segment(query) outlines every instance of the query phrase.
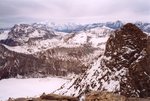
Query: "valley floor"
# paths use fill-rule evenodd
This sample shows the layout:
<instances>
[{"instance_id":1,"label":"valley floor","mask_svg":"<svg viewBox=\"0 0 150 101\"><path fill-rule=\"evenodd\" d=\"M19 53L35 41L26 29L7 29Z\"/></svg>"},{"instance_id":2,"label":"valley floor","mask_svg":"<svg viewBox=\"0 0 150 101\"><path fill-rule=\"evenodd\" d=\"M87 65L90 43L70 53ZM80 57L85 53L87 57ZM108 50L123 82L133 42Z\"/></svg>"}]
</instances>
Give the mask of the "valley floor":
<instances>
[{"instance_id":1,"label":"valley floor","mask_svg":"<svg viewBox=\"0 0 150 101\"><path fill-rule=\"evenodd\" d=\"M68 80L64 78L52 77L48 77L46 78L33 78L23 79L19 79L13 78L0 80L0 101L4 101L8 99L10 97L16 98L21 97L37 97L41 95L41 94L45 92L46 94L49 93L50 93L61 87L64 83L68 81Z\"/></svg>"}]
</instances>

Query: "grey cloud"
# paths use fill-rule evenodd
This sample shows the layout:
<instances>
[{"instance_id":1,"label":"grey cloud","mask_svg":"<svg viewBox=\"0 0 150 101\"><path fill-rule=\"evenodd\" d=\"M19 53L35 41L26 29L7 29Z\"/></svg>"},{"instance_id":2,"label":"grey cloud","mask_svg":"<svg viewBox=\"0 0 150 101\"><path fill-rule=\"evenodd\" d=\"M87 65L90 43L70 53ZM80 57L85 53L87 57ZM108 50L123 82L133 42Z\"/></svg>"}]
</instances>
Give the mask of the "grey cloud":
<instances>
[{"instance_id":1,"label":"grey cloud","mask_svg":"<svg viewBox=\"0 0 150 101\"><path fill-rule=\"evenodd\" d=\"M28 17L6 17L4 18L0 18L0 27L11 27L16 24L23 23L30 24L38 21L39 22L43 21L42 20L34 18Z\"/></svg>"},{"instance_id":2,"label":"grey cloud","mask_svg":"<svg viewBox=\"0 0 150 101\"><path fill-rule=\"evenodd\" d=\"M68 21L81 22L85 22L91 20L95 21L104 20L118 20L116 19L123 20L137 20L150 21L150 0L1 0L0 7L0 23L2 21L4 25L6 21L7 24L15 23L23 21L26 22L48 20L53 20L57 22L64 22L68 20ZM0 24L2 27L1 23Z\"/></svg>"}]
</instances>

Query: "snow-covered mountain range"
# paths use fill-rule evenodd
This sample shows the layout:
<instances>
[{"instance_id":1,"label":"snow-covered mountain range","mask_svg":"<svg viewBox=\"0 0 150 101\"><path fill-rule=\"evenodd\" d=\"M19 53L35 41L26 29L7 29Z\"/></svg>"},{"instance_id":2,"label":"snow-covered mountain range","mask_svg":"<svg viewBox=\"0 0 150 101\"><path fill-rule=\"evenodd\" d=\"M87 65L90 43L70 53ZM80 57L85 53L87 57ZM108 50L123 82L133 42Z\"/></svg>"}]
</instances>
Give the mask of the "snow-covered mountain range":
<instances>
[{"instance_id":1,"label":"snow-covered mountain range","mask_svg":"<svg viewBox=\"0 0 150 101\"><path fill-rule=\"evenodd\" d=\"M102 43L106 43L107 40L109 35L112 31L117 29L123 26L124 23L120 21L115 21L117 22L98 23L81 25L75 24L71 24L57 25L53 23L35 23L30 25L28 24L22 24L16 25L10 29L1 29L0 36L0 43L7 45L6 47L17 52L30 53L32 54L33 53L43 50L45 50L51 47L58 47L56 46L65 47L74 47L86 44L89 44L93 46L94 47L104 47L104 44ZM150 23L148 23L136 22L135 25L136 25L142 30L146 33L149 34L150 32ZM14 47L9 47L9 46L13 46Z\"/></svg>"},{"instance_id":2,"label":"snow-covered mountain range","mask_svg":"<svg viewBox=\"0 0 150 101\"><path fill-rule=\"evenodd\" d=\"M99 23L81 25L79 24L73 24L57 25L53 23L49 23L19 24L9 29L0 29L0 79L19 76L24 77L44 77L50 75L62 76L66 76L71 74L75 74L79 75L70 82L62 86L56 93L74 96L80 96L89 91L94 90L106 91L118 93L127 96L136 96L143 97L150 96L150 70L150 60L150 50L149 43L150 23L145 23L137 22L133 24L127 24L120 21L115 22Z\"/></svg>"},{"instance_id":3,"label":"snow-covered mountain range","mask_svg":"<svg viewBox=\"0 0 150 101\"><path fill-rule=\"evenodd\" d=\"M105 43L108 38L109 35L113 29L106 27L99 27L91 29L85 30L78 32L67 33L65 32L58 32L48 28L48 30L40 26L42 25L37 26L33 25L21 24L20 25L16 25L9 31L4 31L4 33L0 34L2 36L0 42L8 46L5 46L10 49L18 52L29 53L34 53L43 50L45 50L51 47L58 47L56 46L65 47L74 47L83 45L88 44L90 44L95 47L102 46L104 42ZM13 46L14 47L9 47L9 46Z\"/></svg>"},{"instance_id":4,"label":"snow-covered mountain range","mask_svg":"<svg viewBox=\"0 0 150 101\"><path fill-rule=\"evenodd\" d=\"M124 22L117 20L119 21L113 22L99 23L83 24L68 23L64 24L58 24L46 22L47 23L42 22L44 23L35 23L32 25L40 28L52 29L56 31L62 32L66 32L68 33L73 32L77 32L85 30L87 30L99 27L107 27L113 29L117 29L121 27L125 24L127 23L125 22ZM140 28L142 30L146 32L150 32L150 23L148 23L144 22L146 23L139 21L135 22L134 24Z\"/></svg>"},{"instance_id":5,"label":"snow-covered mountain range","mask_svg":"<svg viewBox=\"0 0 150 101\"><path fill-rule=\"evenodd\" d=\"M0 42L1 54L0 53L1 59L1 66L0 71L2 72L0 76L1 78L14 77L18 75L35 77L49 75L59 75L57 76L64 75L62 76L70 74L68 73L73 73L78 74L85 71L87 68L87 66L91 64L92 60L98 57L104 50L105 44L110 34L114 30L107 27L95 28L84 31L68 33L63 32L59 32L51 29L46 29L42 27L25 24L19 24L21 25L16 25L9 30L11 31L5 31L1 34L3 37ZM26 60L25 62L23 61Z\"/></svg>"}]
</instances>

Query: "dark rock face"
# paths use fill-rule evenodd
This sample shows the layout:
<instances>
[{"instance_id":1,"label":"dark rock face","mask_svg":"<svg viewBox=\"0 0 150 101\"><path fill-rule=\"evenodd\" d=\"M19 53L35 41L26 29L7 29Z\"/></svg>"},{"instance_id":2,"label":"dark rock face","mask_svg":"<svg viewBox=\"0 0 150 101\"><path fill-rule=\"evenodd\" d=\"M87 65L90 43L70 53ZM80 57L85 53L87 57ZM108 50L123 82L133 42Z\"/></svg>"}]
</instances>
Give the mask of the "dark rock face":
<instances>
[{"instance_id":1,"label":"dark rock face","mask_svg":"<svg viewBox=\"0 0 150 101\"><path fill-rule=\"evenodd\" d=\"M73 96L79 96L92 90L105 91L117 93L128 97L146 97L150 96L150 64L149 60L150 54L150 49L148 36L144 33L137 27L131 23L127 23L129 24L124 25L121 29L117 30L111 35L106 44L106 48L105 53L101 56L99 58L93 65L93 66L88 69L84 74L80 75L80 77L76 78L69 84L64 85L60 91L62 91L61 95L62 94L69 94ZM69 91L74 91L73 93Z\"/></svg>"},{"instance_id":2,"label":"dark rock face","mask_svg":"<svg viewBox=\"0 0 150 101\"><path fill-rule=\"evenodd\" d=\"M147 50L148 56L148 61L147 59L148 66L150 69L150 35L148 38L146 52ZM150 70L149 68L148 71L150 75Z\"/></svg>"},{"instance_id":3,"label":"dark rock face","mask_svg":"<svg viewBox=\"0 0 150 101\"><path fill-rule=\"evenodd\" d=\"M44 67L44 61L40 60L37 58L36 58L32 55L23 54L10 51L7 49L2 45L0 45L0 55L1 59L0 62L1 60L0 73L0 79L12 77L18 76L16 75L18 74L23 76L28 75L34 73L38 73L39 68Z\"/></svg>"},{"instance_id":4,"label":"dark rock face","mask_svg":"<svg viewBox=\"0 0 150 101\"><path fill-rule=\"evenodd\" d=\"M111 59L105 62L105 63L108 68L113 70L114 68L119 70L123 68L124 67L128 69L128 71L127 76L126 74L127 80L125 81L121 81L120 85L121 93L122 95L131 96L139 96L141 97L150 96L150 71L149 73L150 67L148 61L149 53L148 55L147 45L148 41L147 40L147 36L138 28L134 25L129 23L130 24L127 24L122 28L119 30L115 31L115 34L111 36L107 42L105 54L103 54L107 57L111 57Z\"/></svg>"},{"instance_id":5,"label":"dark rock face","mask_svg":"<svg viewBox=\"0 0 150 101\"><path fill-rule=\"evenodd\" d=\"M19 43L18 42L11 39L7 39L5 40L0 40L0 43L3 44L11 46L17 46Z\"/></svg>"}]
</instances>

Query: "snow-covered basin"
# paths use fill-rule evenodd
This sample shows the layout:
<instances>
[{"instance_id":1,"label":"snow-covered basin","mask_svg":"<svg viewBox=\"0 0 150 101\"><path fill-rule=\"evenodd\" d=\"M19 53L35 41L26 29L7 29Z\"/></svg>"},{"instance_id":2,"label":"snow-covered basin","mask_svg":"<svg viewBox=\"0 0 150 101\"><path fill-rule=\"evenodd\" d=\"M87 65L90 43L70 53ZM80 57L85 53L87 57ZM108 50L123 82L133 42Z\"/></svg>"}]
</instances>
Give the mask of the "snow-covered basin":
<instances>
[{"instance_id":1,"label":"snow-covered basin","mask_svg":"<svg viewBox=\"0 0 150 101\"><path fill-rule=\"evenodd\" d=\"M0 101L4 101L8 99L10 97L16 98L21 97L36 97L40 96L44 91L47 95L47 93L50 93L61 87L64 83L68 81L66 78L50 77L46 77L48 78L35 78L21 79L13 78L0 80Z\"/></svg>"}]
</instances>

